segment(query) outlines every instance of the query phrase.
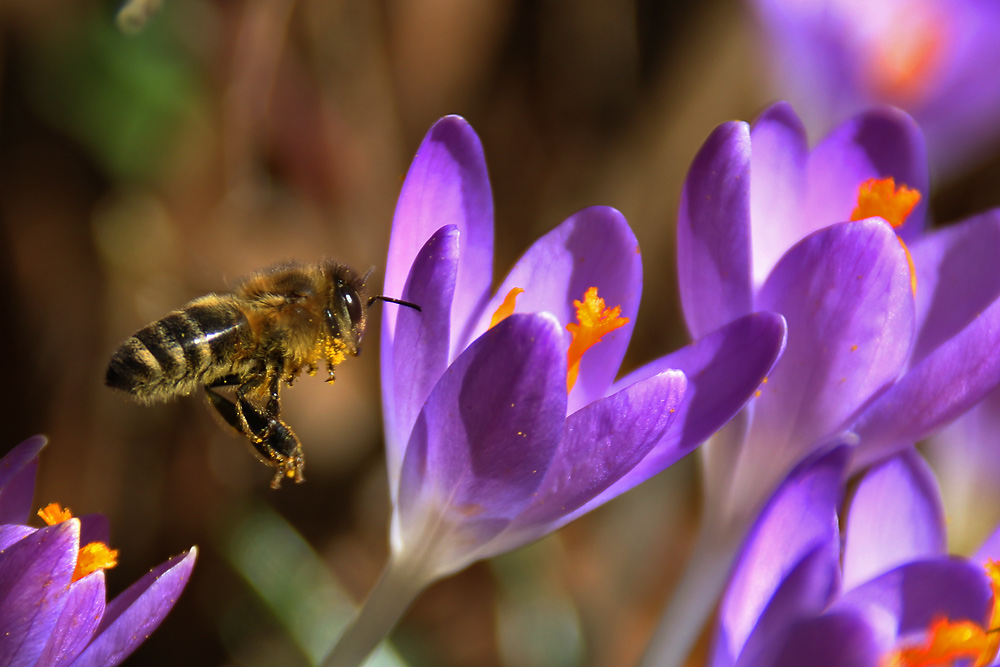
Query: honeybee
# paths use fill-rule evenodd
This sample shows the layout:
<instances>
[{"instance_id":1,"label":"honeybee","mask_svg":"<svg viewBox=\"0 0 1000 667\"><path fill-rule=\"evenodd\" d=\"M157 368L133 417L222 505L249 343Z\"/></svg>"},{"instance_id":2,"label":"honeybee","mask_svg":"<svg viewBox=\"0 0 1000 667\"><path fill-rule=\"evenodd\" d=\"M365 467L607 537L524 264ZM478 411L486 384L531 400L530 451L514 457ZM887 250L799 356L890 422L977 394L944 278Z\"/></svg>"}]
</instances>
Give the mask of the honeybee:
<instances>
[{"instance_id":1,"label":"honeybee","mask_svg":"<svg viewBox=\"0 0 1000 667\"><path fill-rule=\"evenodd\" d=\"M293 263L256 272L231 293L205 295L141 329L118 346L107 369L106 384L148 404L189 394L201 385L210 404L231 427L248 439L260 459L276 470L270 486L277 489L285 476L302 483L304 462L300 441L281 417L280 383L291 384L303 371L315 375L320 361L325 361L329 383L335 380L334 368L349 356L357 356L365 330L367 310L377 299L421 310L418 305L380 295L365 298L365 283L371 271L362 277L346 264L326 261L313 265ZM235 387L235 401L217 391L224 387Z\"/></svg>"}]
</instances>

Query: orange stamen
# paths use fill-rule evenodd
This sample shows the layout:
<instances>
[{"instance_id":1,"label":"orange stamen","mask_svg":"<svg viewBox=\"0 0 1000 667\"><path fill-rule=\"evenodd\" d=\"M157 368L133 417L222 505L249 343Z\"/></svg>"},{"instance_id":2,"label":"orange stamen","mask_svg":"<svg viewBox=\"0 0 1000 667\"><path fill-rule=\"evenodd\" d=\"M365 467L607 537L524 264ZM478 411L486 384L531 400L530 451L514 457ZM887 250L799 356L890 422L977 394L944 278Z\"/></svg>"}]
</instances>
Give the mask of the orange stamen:
<instances>
[{"instance_id":1,"label":"orange stamen","mask_svg":"<svg viewBox=\"0 0 1000 667\"><path fill-rule=\"evenodd\" d=\"M518 287L514 287L508 292L503 301L493 314L489 327L491 329L503 320L510 316L514 312L517 296L526 291Z\"/></svg>"},{"instance_id":2,"label":"orange stamen","mask_svg":"<svg viewBox=\"0 0 1000 667\"><path fill-rule=\"evenodd\" d=\"M98 570L108 569L117 566L118 550L111 549L101 542L94 542L86 545L79 550L75 569L71 581L74 582Z\"/></svg>"},{"instance_id":3,"label":"orange stamen","mask_svg":"<svg viewBox=\"0 0 1000 667\"><path fill-rule=\"evenodd\" d=\"M851 215L851 221L862 220L871 217L882 217L895 229L901 228L921 198L920 192L901 184L897 189L893 176L883 179L871 178L860 185L858 196L858 203ZM917 283L915 268L911 254L902 238L897 237L907 259L910 274L911 292L916 295Z\"/></svg>"},{"instance_id":4,"label":"orange stamen","mask_svg":"<svg viewBox=\"0 0 1000 667\"><path fill-rule=\"evenodd\" d=\"M77 561L71 580L72 583L98 570L108 569L117 566L118 550L111 549L102 542L91 542L78 550ZM51 503L38 511L38 515L49 527L73 518L71 511L67 508L63 509L58 503Z\"/></svg>"},{"instance_id":5,"label":"orange stamen","mask_svg":"<svg viewBox=\"0 0 1000 667\"><path fill-rule=\"evenodd\" d=\"M898 648L883 657L880 667L945 667L960 659L974 660L974 667L984 667L993 663L1000 647L1000 634L995 630L987 630L972 621L950 621L946 618L939 618L933 621L927 632L927 640L923 645ZM1000 563L990 560L985 567L990 580L994 599L989 626L996 629L1000 620Z\"/></svg>"},{"instance_id":6,"label":"orange stamen","mask_svg":"<svg viewBox=\"0 0 1000 667\"><path fill-rule=\"evenodd\" d=\"M53 502L38 511L38 515L47 525L51 526L62 522L72 518L72 514L69 508L62 509L58 503Z\"/></svg>"},{"instance_id":7,"label":"orange stamen","mask_svg":"<svg viewBox=\"0 0 1000 667\"><path fill-rule=\"evenodd\" d=\"M901 184L897 189L893 176L881 179L873 178L865 181L859 188L857 205L852 212L850 219L855 221L877 216L884 218L894 229L901 227L921 198L920 192Z\"/></svg>"},{"instance_id":8,"label":"orange stamen","mask_svg":"<svg viewBox=\"0 0 1000 667\"><path fill-rule=\"evenodd\" d=\"M604 335L629 323L629 318L620 317L620 306L610 309L606 307L604 299L600 298L596 287L589 287L585 293L583 302L574 300L578 322L568 324L567 329L573 336L567 354L567 392L571 391L578 376L580 362L584 353L601 340Z\"/></svg>"}]
</instances>

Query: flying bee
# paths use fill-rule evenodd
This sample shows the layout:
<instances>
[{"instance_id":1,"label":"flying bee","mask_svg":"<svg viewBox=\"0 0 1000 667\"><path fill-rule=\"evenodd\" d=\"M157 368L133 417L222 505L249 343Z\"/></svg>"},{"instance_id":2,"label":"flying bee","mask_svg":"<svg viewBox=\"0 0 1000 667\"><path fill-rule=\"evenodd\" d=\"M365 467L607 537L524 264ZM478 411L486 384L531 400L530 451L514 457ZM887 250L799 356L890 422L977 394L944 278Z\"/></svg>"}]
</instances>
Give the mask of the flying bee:
<instances>
[{"instance_id":1,"label":"flying bee","mask_svg":"<svg viewBox=\"0 0 1000 667\"><path fill-rule=\"evenodd\" d=\"M231 293L205 295L141 329L117 347L106 372L106 385L127 392L142 403L153 403L188 394L203 386L210 404L231 427L248 438L259 458L276 470L270 486L277 489L284 476L302 483L304 460L300 441L281 417L280 383L290 384L303 371L314 375L321 361L325 361L329 383L335 380L334 368L349 355L357 356L365 330L367 310L377 299L421 310L418 305L380 295L365 298L365 283L370 272L362 277L345 264L326 260L318 265L284 264L254 274ZM235 401L217 391L224 387L235 387Z\"/></svg>"}]
</instances>

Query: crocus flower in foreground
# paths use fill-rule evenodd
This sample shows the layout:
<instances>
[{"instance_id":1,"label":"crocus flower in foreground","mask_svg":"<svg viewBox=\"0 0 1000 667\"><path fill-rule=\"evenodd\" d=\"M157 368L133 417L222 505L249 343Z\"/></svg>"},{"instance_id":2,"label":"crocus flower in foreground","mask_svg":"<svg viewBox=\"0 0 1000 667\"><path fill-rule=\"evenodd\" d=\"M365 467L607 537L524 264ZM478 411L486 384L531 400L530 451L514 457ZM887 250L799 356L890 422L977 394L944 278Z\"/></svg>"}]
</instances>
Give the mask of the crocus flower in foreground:
<instances>
[{"instance_id":1,"label":"crocus flower in foreground","mask_svg":"<svg viewBox=\"0 0 1000 667\"><path fill-rule=\"evenodd\" d=\"M0 461L0 665L65 665L110 666L120 664L152 633L173 606L189 578L196 556L195 548L154 568L113 600L106 602L104 569L114 566L117 553L109 549L107 520L98 514L74 518L53 504L39 513L50 525L38 529L25 525L31 506L39 453L46 440L37 436L18 445Z\"/></svg>"},{"instance_id":2,"label":"crocus flower in foreground","mask_svg":"<svg viewBox=\"0 0 1000 667\"><path fill-rule=\"evenodd\" d=\"M844 429L856 432L860 440L852 451L851 472L910 447L969 409L1000 381L1000 264L994 261L967 261L961 250L974 247L985 257L996 250L1000 216L995 210L941 231L923 233L927 178L921 134L905 114L888 108L854 117L809 151L801 123L786 103L767 110L752 126L737 122L723 124L711 135L693 162L683 193L678 228L680 288L686 320L694 336L757 309L781 313L788 323L788 343L782 358L749 408L706 449L706 515L699 549L679 595L669 609L653 647L651 664L672 664L683 657L664 658L662 651L684 650L706 618L733 554L764 502L794 465Z\"/></svg>"},{"instance_id":3,"label":"crocus flower in foreground","mask_svg":"<svg viewBox=\"0 0 1000 667\"><path fill-rule=\"evenodd\" d=\"M641 263L636 240L621 214L607 207L588 208L570 217L526 251L492 297L492 204L484 157L477 136L463 120L449 116L429 131L411 166L398 203L391 239L384 290L420 305L423 312L386 311L383 322L382 365L388 472L393 504L390 559L382 578L332 654L329 664L353 664L364 658L423 587L480 559L516 548L548 533L654 475L694 449L748 400L776 359L783 345L784 322L768 312L743 317L693 344L614 383L636 317L641 287Z\"/></svg>"},{"instance_id":4,"label":"crocus flower in foreground","mask_svg":"<svg viewBox=\"0 0 1000 667\"><path fill-rule=\"evenodd\" d=\"M753 0L772 56L772 72L779 78L778 95L798 105L811 128L824 131L863 109L880 104L892 104L913 115L927 136L933 166L952 169L982 153L1000 137L1000 128L996 121L1000 108L1000 77L995 76L1000 64L1000 5L992 0L881 0L872 3L853 0Z\"/></svg>"},{"instance_id":5,"label":"crocus flower in foreground","mask_svg":"<svg viewBox=\"0 0 1000 667\"><path fill-rule=\"evenodd\" d=\"M996 546L988 545L971 559L947 557L945 528L937 484L927 464L911 449L872 468L861 480L850 503L842 540L838 517L848 452L842 447L805 463L780 487L748 538L721 604L711 663L712 667L759 667L793 664L856 667L944 667L963 659L980 666L993 664L1000 639L995 629L1000 621L1000 565Z\"/></svg>"}]
</instances>

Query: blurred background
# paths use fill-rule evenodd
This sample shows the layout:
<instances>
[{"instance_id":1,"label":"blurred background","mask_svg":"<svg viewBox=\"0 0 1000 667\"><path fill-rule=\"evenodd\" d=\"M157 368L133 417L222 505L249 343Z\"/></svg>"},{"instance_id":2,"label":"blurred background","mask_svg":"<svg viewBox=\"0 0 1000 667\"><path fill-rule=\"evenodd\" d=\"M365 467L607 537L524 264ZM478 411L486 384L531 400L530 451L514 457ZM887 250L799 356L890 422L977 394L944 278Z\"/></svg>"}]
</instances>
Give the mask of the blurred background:
<instances>
[{"instance_id":1,"label":"blurred background","mask_svg":"<svg viewBox=\"0 0 1000 667\"><path fill-rule=\"evenodd\" d=\"M373 273L378 291L395 201L410 159L433 120L454 112L467 118L482 138L494 190L498 280L530 242L582 207L603 203L620 209L634 228L644 254L645 293L624 372L688 342L676 298L674 232L678 195L690 161L711 130L726 119L752 119L774 99L751 10L734 0L674 4L650 0L379 0L168 0L141 26L142 4L117 25L118 4L95 0L4 0L0 5L0 267L3 452L34 433L46 434L36 502L60 501L78 513L106 512L121 563L108 573L110 595L121 591L149 568L196 543L201 551L192 580L173 613L128 662L134 665L309 665L329 647L357 600L372 586L386 558L389 509L381 437L377 334L368 337L363 355L338 367L335 386L306 377L282 395L285 414L305 445L307 483L270 490L271 471L249 455L246 443L215 420L200 395L146 408L103 387L104 370L114 348L135 330L202 294L229 289L246 273L283 260L336 258ZM688 552L698 516L697 462L690 459L535 545L465 571L428 589L404 618L382 658L389 665L628 665L641 655ZM1000 159L994 156L938 185L931 199L935 220L951 221L1000 203ZM374 308L369 332L379 331L379 307Z\"/></svg>"}]
</instances>

